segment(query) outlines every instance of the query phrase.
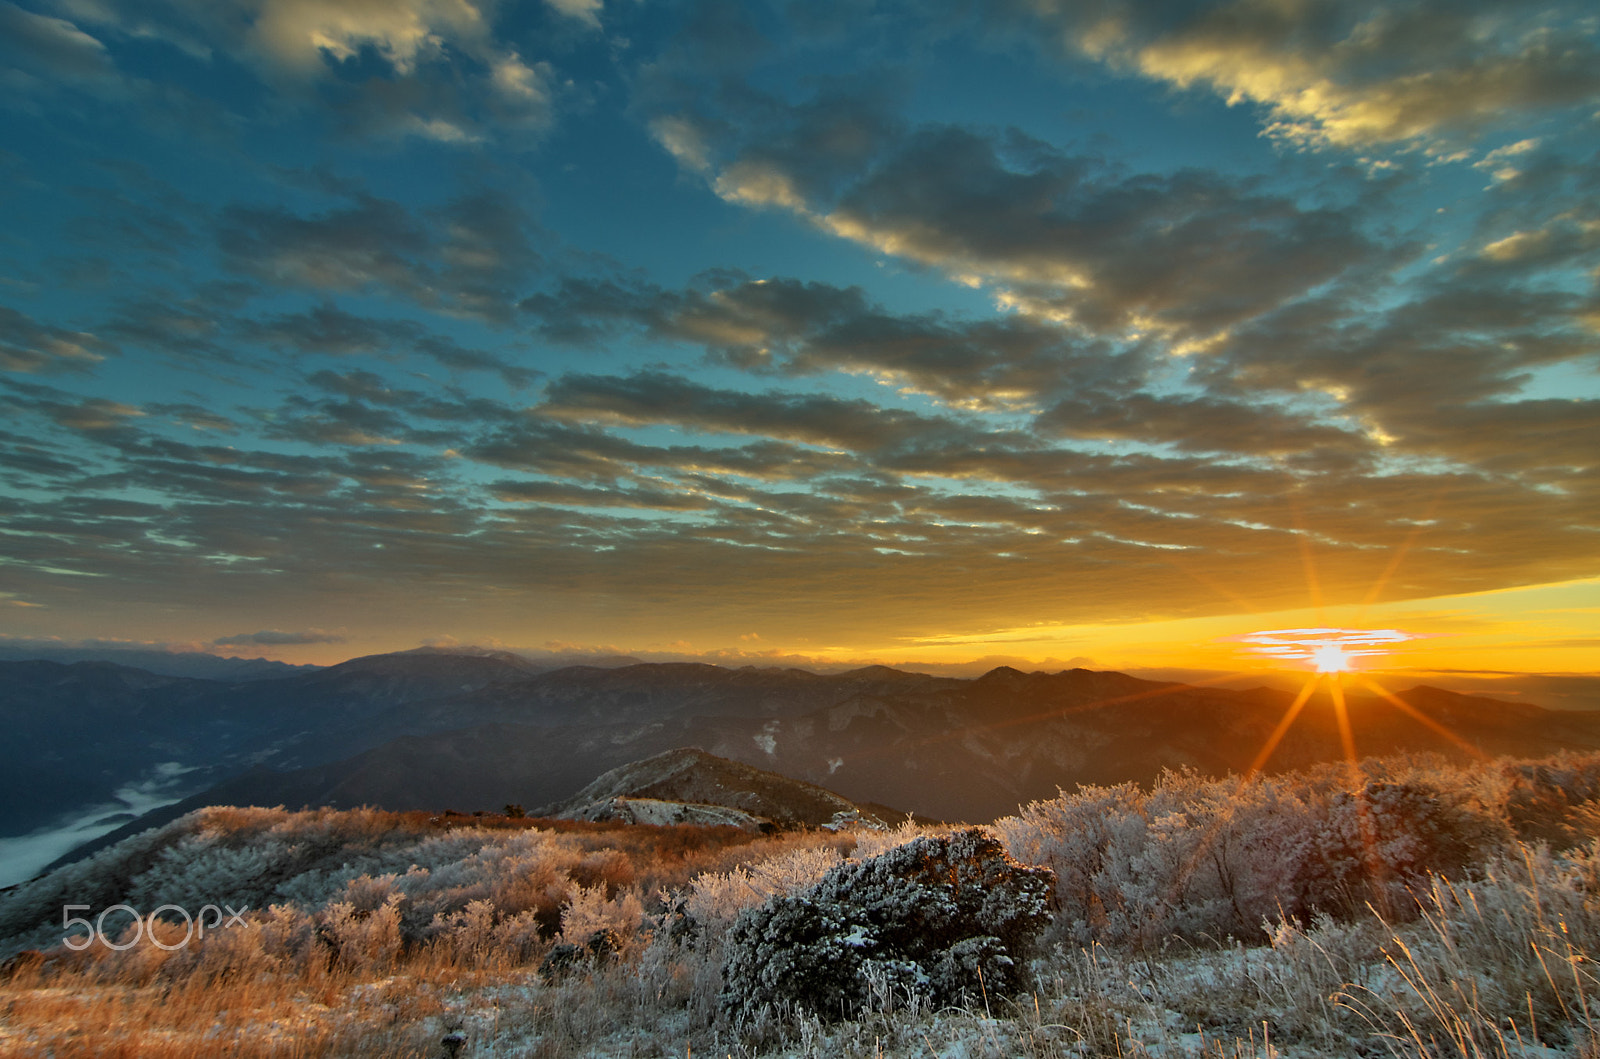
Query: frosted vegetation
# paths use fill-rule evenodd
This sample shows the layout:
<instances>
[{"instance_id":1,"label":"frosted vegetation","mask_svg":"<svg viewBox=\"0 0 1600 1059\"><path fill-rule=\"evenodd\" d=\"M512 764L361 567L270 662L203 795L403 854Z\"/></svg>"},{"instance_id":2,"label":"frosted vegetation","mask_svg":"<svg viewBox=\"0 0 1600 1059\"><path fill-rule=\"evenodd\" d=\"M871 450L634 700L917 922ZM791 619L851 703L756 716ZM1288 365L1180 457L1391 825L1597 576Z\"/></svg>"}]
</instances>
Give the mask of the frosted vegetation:
<instances>
[{"instance_id":1,"label":"frosted vegetation","mask_svg":"<svg viewBox=\"0 0 1600 1059\"><path fill-rule=\"evenodd\" d=\"M438 1056L446 1033L464 1035L469 1056L1228 1056L1595 1056L1600 923L1600 754L1455 766L1424 758L1385 759L1245 781L1170 772L1152 787L1079 788L977 830L910 826L891 832L796 832L760 838L731 830L357 812L205 809L0 896L0 1055L14 1056ZM88 904L90 918L112 905L246 908L241 921L182 943L188 927L169 913L126 949L63 947L62 907ZM126 914L108 916L115 944L136 936Z\"/></svg>"}]
</instances>

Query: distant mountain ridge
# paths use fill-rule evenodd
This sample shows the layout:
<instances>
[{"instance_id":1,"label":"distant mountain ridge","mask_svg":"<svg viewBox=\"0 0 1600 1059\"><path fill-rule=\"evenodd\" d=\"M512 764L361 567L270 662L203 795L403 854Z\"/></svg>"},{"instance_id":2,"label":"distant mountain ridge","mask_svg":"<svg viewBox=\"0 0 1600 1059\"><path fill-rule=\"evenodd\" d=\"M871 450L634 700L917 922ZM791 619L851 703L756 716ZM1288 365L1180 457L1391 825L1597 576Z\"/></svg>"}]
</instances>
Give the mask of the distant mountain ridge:
<instances>
[{"instance_id":1,"label":"distant mountain ridge","mask_svg":"<svg viewBox=\"0 0 1600 1059\"><path fill-rule=\"evenodd\" d=\"M512 653L435 648L358 658L327 668L266 681L222 681L166 676L108 663L0 662L0 722L12 736L0 748L0 834L21 835L81 806L113 804L129 785L158 784L162 798L237 803L475 809L563 802L608 770L684 746L827 788L850 801L884 804L943 819L986 820L1078 784L1150 780L1164 767L1191 767L1213 775L1248 767L1293 699L1284 690L1204 688L1079 669L1046 674L1001 667L969 681L874 666L826 676L803 670L668 663L549 670ZM1419 688L1399 693L1414 711L1482 753L1529 756L1600 747L1600 717ZM1405 711L1355 686L1348 706L1360 754L1430 749L1457 756L1469 751ZM1343 756L1332 707L1319 692L1283 739L1268 767L1289 768Z\"/></svg>"},{"instance_id":2,"label":"distant mountain ridge","mask_svg":"<svg viewBox=\"0 0 1600 1059\"><path fill-rule=\"evenodd\" d=\"M196 651L168 651L134 648L85 648L38 646L22 646L0 642L0 661L51 661L63 664L83 662L102 662L142 669L158 675L230 681L269 680L317 670L320 666L291 664L269 659L222 656Z\"/></svg>"}]
</instances>

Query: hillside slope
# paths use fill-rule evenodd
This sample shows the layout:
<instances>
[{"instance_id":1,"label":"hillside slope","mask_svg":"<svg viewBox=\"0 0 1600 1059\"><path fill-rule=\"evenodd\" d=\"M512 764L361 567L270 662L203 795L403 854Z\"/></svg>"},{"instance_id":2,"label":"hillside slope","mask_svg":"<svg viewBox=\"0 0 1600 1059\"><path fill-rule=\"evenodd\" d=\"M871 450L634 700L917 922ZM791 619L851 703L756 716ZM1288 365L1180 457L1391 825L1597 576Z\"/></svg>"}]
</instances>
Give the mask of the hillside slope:
<instances>
[{"instance_id":1,"label":"hillside slope","mask_svg":"<svg viewBox=\"0 0 1600 1059\"><path fill-rule=\"evenodd\" d=\"M735 809L781 826L828 824L837 814L859 811L859 806L827 789L724 758L687 746L608 770L569 799L540 809L537 816L593 818L593 807L624 798L718 806Z\"/></svg>"}]
</instances>

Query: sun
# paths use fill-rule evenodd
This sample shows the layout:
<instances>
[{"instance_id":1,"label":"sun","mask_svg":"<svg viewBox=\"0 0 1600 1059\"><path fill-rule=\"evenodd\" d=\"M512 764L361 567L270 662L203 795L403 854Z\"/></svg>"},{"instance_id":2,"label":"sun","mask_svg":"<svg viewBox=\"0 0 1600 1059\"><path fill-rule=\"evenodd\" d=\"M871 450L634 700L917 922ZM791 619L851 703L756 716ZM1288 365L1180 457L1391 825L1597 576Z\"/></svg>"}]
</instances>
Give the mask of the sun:
<instances>
[{"instance_id":1,"label":"sun","mask_svg":"<svg viewBox=\"0 0 1600 1059\"><path fill-rule=\"evenodd\" d=\"M1326 643L1312 648L1311 659L1319 673L1332 673L1348 671L1352 668L1352 658L1342 645L1335 643Z\"/></svg>"}]
</instances>

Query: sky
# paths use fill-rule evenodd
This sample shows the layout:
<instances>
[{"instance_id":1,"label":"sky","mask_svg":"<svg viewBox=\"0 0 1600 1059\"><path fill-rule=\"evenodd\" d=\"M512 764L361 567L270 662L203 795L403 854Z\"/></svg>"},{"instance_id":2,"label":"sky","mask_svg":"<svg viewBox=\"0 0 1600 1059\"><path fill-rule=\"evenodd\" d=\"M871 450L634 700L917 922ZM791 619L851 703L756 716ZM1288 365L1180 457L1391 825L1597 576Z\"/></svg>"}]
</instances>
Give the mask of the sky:
<instances>
[{"instance_id":1,"label":"sky","mask_svg":"<svg viewBox=\"0 0 1600 1059\"><path fill-rule=\"evenodd\" d=\"M723 660L946 662L1001 656L1047 664L1253 666L1237 637L1261 628L1388 627L1415 634L1388 662L1417 668L1555 673L1600 672L1600 18L1585 3L1087 0L735 3L604 0L0 0L0 642L147 644L314 663L435 643Z\"/></svg>"}]
</instances>

